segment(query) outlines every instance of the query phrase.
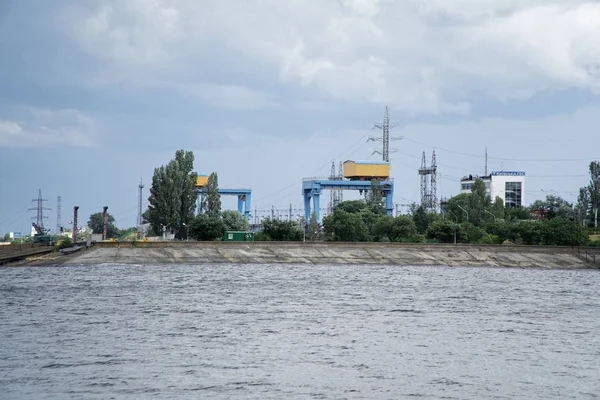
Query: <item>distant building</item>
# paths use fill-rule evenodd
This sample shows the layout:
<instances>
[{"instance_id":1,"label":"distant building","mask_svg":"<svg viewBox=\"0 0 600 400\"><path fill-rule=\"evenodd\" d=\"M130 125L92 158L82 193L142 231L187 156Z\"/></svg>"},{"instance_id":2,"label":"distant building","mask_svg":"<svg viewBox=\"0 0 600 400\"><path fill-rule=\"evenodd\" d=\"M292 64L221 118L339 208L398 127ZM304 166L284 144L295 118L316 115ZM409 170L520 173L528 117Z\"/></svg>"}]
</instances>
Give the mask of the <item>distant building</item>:
<instances>
[{"instance_id":1,"label":"distant building","mask_svg":"<svg viewBox=\"0 0 600 400\"><path fill-rule=\"evenodd\" d=\"M486 192L490 197L493 202L496 197L500 197L504 201L505 207L523 207L525 204L525 172L521 171L494 171L488 176L479 176L469 175L461 179L461 193L470 193L472 185L477 178L482 179L486 186Z\"/></svg>"}]
</instances>

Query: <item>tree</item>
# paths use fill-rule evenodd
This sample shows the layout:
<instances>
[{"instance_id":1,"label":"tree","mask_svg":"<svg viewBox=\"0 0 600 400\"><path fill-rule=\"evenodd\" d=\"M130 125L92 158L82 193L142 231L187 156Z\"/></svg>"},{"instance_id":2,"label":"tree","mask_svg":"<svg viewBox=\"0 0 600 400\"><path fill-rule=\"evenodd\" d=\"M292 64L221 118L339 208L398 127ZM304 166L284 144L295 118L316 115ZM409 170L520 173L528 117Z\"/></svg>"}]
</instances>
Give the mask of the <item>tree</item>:
<instances>
[{"instance_id":1,"label":"tree","mask_svg":"<svg viewBox=\"0 0 600 400\"><path fill-rule=\"evenodd\" d=\"M558 217L574 219L573 205L561 197L550 194L546 196L546 200L536 200L531 205L531 210L536 212L544 218L550 219Z\"/></svg>"},{"instance_id":2,"label":"tree","mask_svg":"<svg viewBox=\"0 0 600 400\"><path fill-rule=\"evenodd\" d=\"M376 222L373 229L374 235L378 238L382 238L387 237L391 242L411 241L417 234L417 229L413 220L409 215L402 215L395 217L389 216L381 216Z\"/></svg>"},{"instance_id":3,"label":"tree","mask_svg":"<svg viewBox=\"0 0 600 400\"><path fill-rule=\"evenodd\" d=\"M481 226L486 218L484 215L486 209L490 208L491 202L490 197L486 193L486 187L484 182L481 178L477 178L474 182L471 188L471 192L468 198L468 206L467 210L468 212L469 222L476 226Z\"/></svg>"},{"instance_id":4,"label":"tree","mask_svg":"<svg viewBox=\"0 0 600 400\"><path fill-rule=\"evenodd\" d=\"M537 221L521 221L511 224L509 235L513 242L517 243L521 242L522 244L529 245L537 245L541 244L542 240L542 224Z\"/></svg>"},{"instance_id":5,"label":"tree","mask_svg":"<svg viewBox=\"0 0 600 400\"><path fill-rule=\"evenodd\" d=\"M364 209L368 209L368 205L363 201L359 200L351 200L347 201L344 201L338 204L338 206L334 209L344 211L351 213L357 213Z\"/></svg>"},{"instance_id":6,"label":"tree","mask_svg":"<svg viewBox=\"0 0 600 400\"><path fill-rule=\"evenodd\" d=\"M220 195L218 192L218 177L217 173L212 172L208 179L208 183L206 187L206 214L210 217L216 217L220 215L221 211L221 204Z\"/></svg>"},{"instance_id":7,"label":"tree","mask_svg":"<svg viewBox=\"0 0 600 400\"><path fill-rule=\"evenodd\" d=\"M220 213L224 224L225 230L230 231L247 231L249 228L249 224L246 218L241 214L237 211L233 210L227 210Z\"/></svg>"},{"instance_id":8,"label":"tree","mask_svg":"<svg viewBox=\"0 0 600 400\"><path fill-rule=\"evenodd\" d=\"M333 240L338 241L358 242L367 240L369 233L368 229L363 219L359 213L352 213L336 208L333 214L325 218L323 222L325 232L331 236Z\"/></svg>"},{"instance_id":9,"label":"tree","mask_svg":"<svg viewBox=\"0 0 600 400\"><path fill-rule=\"evenodd\" d=\"M451 216L459 222L466 222L466 215L460 207L466 209L469 213L470 204L469 206L471 194L467 193L462 193L449 199L447 203L444 208L444 210L449 212Z\"/></svg>"},{"instance_id":10,"label":"tree","mask_svg":"<svg viewBox=\"0 0 600 400\"><path fill-rule=\"evenodd\" d=\"M286 221L274 219L265 219L263 222L262 234L267 236L267 238L276 241L303 241L304 232L292 221Z\"/></svg>"},{"instance_id":11,"label":"tree","mask_svg":"<svg viewBox=\"0 0 600 400\"><path fill-rule=\"evenodd\" d=\"M598 161L591 162L589 167L590 177L590 183L588 187L589 195L589 199L592 212L593 222L594 229L598 227L598 210L600 206L600 162Z\"/></svg>"},{"instance_id":12,"label":"tree","mask_svg":"<svg viewBox=\"0 0 600 400\"><path fill-rule=\"evenodd\" d=\"M550 220L545 220L541 222L541 244L548 245L554 245L577 246L585 244L588 240L588 236L584 228L575 222L561 217L557 217Z\"/></svg>"},{"instance_id":13,"label":"tree","mask_svg":"<svg viewBox=\"0 0 600 400\"><path fill-rule=\"evenodd\" d=\"M369 194L368 200L368 204L383 205L383 201L382 200L384 195L383 191L381 187L381 183L379 179L374 179L370 181L371 185L371 188Z\"/></svg>"},{"instance_id":14,"label":"tree","mask_svg":"<svg viewBox=\"0 0 600 400\"><path fill-rule=\"evenodd\" d=\"M97 233L103 234L104 230L104 220L102 212L98 212L90 215L87 225L92 229L93 233L99 234ZM107 238L114 238L118 236L119 232L118 228L114 225L115 219L113 216L107 213Z\"/></svg>"},{"instance_id":15,"label":"tree","mask_svg":"<svg viewBox=\"0 0 600 400\"><path fill-rule=\"evenodd\" d=\"M582 187L584 188L580 188L577 204L575 208L576 215L577 221L581 226L586 226L586 222L588 219L588 215L590 211L590 192L587 187Z\"/></svg>"},{"instance_id":16,"label":"tree","mask_svg":"<svg viewBox=\"0 0 600 400\"><path fill-rule=\"evenodd\" d=\"M150 191L148 211L144 214L151 225L153 231L159 233L163 231L163 226L175 232L177 238L182 239L186 234L185 229L194 218L194 212L198 195L195 186L197 174L193 170L194 157L192 152L187 152L183 150L177 150L174 158L167 165L155 168Z\"/></svg>"},{"instance_id":17,"label":"tree","mask_svg":"<svg viewBox=\"0 0 600 400\"><path fill-rule=\"evenodd\" d=\"M491 212L496 218L497 219L503 219L505 215L505 207L504 202L501 197L497 196L496 197L491 205L489 212Z\"/></svg>"},{"instance_id":18,"label":"tree","mask_svg":"<svg viewBox=\"0 0 600 400\"><path fill-rule=\"evenodd\" d=\"M415 210L411 213L412 215L412 219L414 223L419 234L424 234L427 230L431 224L436 218L436 214L432 212L428 212L423 206L419 206L413 209Z\"/></svg>"},{"instance_id":19,"label":"tree","mask_svg":"<svg viewBox=\"0 0 600 400\"><path fill-rule=\"evenodd\" d=\"M200 214L193 219L190 223L189 230L189 236L195 240L206 241L210 241L217 240L223 237L225 230L225 225L223 219L219 217L210 217L206 214Z\"/></svg>"},{"instance_id":20,"label":"tree","mask_svg":"<svg viewBox=\"0 0 600 400\"><path fill-rule=\"evenodd\" d=\"M531 210L526 207L508 207L510 208L505 208L504 212L505 220L508 221L517 221L530 220L532 219Z\"/></svg>"},{"instance_id":21,"label":"tree","mask_svg":"<svg viewBox=\"0 0 600 400\"><path fill-rule=\"evenodd\" d=\"M307 229L308 239L311 241L315 241L318 239L319 233L319 226L315 210L313 210L310 217L309 223Z\"/></svg>"},{"instance_id":22,"label":"tree","mask_svg":"<svg viewBox=\"0 0 600 400\"><path fill-rule=\"evenodd\" d=\"M456 240L457 243L461 241L461 237L462 233L459 225L452 221L447 219L441 219L433 222L428 229L426 233L427 238L436 240L443 243L452 243Z\"/></svg>"}]
</instances>

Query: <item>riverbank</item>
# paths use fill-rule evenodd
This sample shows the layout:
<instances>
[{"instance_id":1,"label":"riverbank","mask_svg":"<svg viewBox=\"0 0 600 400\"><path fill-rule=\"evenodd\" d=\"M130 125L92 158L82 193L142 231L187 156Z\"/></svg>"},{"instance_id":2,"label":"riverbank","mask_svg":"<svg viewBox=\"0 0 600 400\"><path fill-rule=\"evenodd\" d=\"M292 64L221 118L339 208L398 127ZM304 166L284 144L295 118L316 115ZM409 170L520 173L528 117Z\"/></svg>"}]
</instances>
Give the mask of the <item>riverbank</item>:
<instances>
[{"instance_id":1,"label":"riverbank","mask_svg":"<svg viewBox=\"0 0 600 400\"><path fill-rule=\"evenodd\" d=\"M31 258L11 265L45 266L56 265L142 264L150 265L177 264L340 264L371 265L382 264L404 266L468 266L491 267L548 268L577 269L600 268L600 250L580 248L545 246L483 245L366 243L311 243L281 242L140 242L136 243L98 243L89 249L68 255L54 253Z\"/></svg>"}]
</instances>

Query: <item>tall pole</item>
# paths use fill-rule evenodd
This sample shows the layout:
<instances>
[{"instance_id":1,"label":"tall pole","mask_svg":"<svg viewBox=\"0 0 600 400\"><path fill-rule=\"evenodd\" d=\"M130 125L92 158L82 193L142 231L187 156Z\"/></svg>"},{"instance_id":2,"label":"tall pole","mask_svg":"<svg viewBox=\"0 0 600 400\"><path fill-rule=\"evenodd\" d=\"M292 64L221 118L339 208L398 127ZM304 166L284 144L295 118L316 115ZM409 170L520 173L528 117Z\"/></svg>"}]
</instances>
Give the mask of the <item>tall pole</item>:
<instances>
[{"instance_id":1,"label":"tall pole","mask_svg":"<svg viewBox=\"0 0 600 400\"><path fill-rule=\"evenodd\" d=\"M485 176L488 176L488 158L487 147L485 147Z\"/></svg>"},{"instance_id":2,"label":"tall pole","mask_svg":"<svg viewBox=\"0 0 600 400\"><path fill-rule=\"evenodd\" d=\"M72 241L74 245L77 241L77 218L79 206L74 206L73 228L72 235Z\"/></svg>"},{"instance_id":3,"label":"tall pole","mask_svg":"<svg viewBox=\"0 0 600 400\"><path fill-rule=\"evenodd\" d=\"M55 234L59 234L62 232L60 231L62 226L61 221L61 196L58 196L57 199L57 213L56 230Z\"/></svg>"},{"instance_id":4,"label":"tall pole","mask_svg":"<svg viewBox=\"0 0 600 400\"><path fill-rule=\"evenodd\" d=\"M138 186L138 218L137 222L138 226L142 226L142 202L143 190L144 186L141 180Z\"/></svg>"},{"instance_id":5,"label":"tall pole","mask_svg":"<svg viewBox=\"0 0 600 400\"><path fill-rule=\"evenodd\" d=\"M108 227L107 220L107 215L108 217L107 211L108 207L104 205L103 210L103 240L107 240L107 225Z\"/></svg>"}]
</instances>

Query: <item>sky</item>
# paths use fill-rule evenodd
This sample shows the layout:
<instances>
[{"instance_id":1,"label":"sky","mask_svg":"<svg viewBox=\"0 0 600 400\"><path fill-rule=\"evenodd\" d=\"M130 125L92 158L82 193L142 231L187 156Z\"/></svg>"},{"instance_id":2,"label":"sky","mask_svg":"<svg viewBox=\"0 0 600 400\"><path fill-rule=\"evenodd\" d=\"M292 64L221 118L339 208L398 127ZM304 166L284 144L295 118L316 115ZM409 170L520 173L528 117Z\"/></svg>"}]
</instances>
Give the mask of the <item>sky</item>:
<instances>
[{"instance_id":1,"label":"sky","mask_svg":"<svg viewBox=\"0 0 600 400\"><path fill-rule=\"evenodd\" d=\"M221 188L252 188L252 213L294 209L294 214L302 214L302 178L329 176L332 162L348 160L380 160L381 143L367 140L382 134L373 124L382 123L385 106L389 108L392 138L391 171L395 184L394 202L401 205L420 201L419 171L423 151L429 162L435 149L438 167L438 198L459 194L461 176L484 173L487 146L489 171L526 171L526 204L554 193L574 203L580 188L588 183L588 163L600 159L600 2L569 0L152 0L4 0L0 2L0 235L13 231L29 232L39 189L45 199L44 225L54 231L57 217L57 196L61 196L62 225L68 226L77 204L81 223L106 206L120 228L136 226L139 182L144 181L143 198L145 210L154 168L168 164L178 149L193 151L198 174L218 173ZM223 197L224 209L234 209L237 199ZM344 192L345 200L359 194Z\"/></svg>"}]
</instances>

